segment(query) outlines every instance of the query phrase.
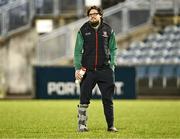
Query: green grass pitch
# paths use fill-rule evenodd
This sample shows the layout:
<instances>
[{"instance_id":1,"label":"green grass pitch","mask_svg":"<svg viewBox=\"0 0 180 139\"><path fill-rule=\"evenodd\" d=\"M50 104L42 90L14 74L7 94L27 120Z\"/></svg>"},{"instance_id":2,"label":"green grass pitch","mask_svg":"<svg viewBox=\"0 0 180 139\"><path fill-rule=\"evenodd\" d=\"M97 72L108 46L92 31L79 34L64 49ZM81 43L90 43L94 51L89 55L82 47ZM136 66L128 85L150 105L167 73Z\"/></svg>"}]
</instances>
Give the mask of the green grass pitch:
<instances>
[{"instance_id":1,"label":"green grass pitch","mask_svg":"<svg viewBox=\"0 0 180 139\"><path fill-rule=\"evenodd\" d=\"M78 100L12 100L0 100L0 138L180 138L180 100L114 100L115 120L115 125L120 131L116 133L110 133L106 131L106 124L104 116L103 111L101 100L92 100L89 108L88 109L88 127L90 131L85 133L81 133L77 132L77 108Z\"/></svg>"}]
</instances>

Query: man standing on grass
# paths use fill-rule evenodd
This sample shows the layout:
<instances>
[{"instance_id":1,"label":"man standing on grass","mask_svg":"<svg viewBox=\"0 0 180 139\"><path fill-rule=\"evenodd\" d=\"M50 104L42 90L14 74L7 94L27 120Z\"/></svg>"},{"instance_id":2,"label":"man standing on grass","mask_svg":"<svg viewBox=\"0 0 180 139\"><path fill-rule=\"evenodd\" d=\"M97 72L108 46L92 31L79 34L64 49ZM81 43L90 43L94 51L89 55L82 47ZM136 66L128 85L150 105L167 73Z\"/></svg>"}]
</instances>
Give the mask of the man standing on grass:
<instances>
[{"instance_id":1,"label":"man standing on grass","mask_svg":"<svg viewBox=\"0 0 180 139\"><path fill-rule=\"evenodd\" d=\"M111 27L107 24L103 22L103 16L102 11L99 7L93 6L88 9L87 14L89 20L82 26L77 34L77 36L74 54L75 76L76 79L81 80L80 87L80 103L78 106L78 131L83 132L88 131L87 124L87 115L86 111L90 102L92 94L92 90L96 84L97 84L101 92L104 111L105 116L107 124L107 131L117 132L117 130L114 126L113 98L114 91L115 87L114 70L116 63L116 52L117 48L115 38L115 34ZM82 78L80 71L81 68L86 69L86 72Z\"/></svg>"}]
</instances>

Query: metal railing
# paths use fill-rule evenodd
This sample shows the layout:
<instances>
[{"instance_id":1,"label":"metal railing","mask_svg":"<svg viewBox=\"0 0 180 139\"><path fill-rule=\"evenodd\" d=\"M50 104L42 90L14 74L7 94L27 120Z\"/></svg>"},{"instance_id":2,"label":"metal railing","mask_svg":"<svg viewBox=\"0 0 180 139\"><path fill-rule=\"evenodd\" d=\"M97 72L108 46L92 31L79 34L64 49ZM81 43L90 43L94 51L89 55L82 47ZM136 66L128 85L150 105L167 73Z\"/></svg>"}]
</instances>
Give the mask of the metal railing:
<instances>
[{"instance_id":1,"label":"metal railing","mask_svg":"<svg viewBox=\"0 0 180 139\"><path fill-rule=\"evenodd\" d=\"M21 0L19 1L15 1L14 3L8 4L0 9L0 23L1 27L0 31L0 35L4 37L7 37L16 32L20 31L25 28L30 28L31 26L31 22L34 15L32 8L32 1Z\"/></svg>"},{"instance_id":2,"label":"metal railing","mask_svg":"<svg viewBox=\"0 0 180 139\"><path fill-rule=\"evenodd\" d=\"M82 0L65 0L67 1L59 0L17 0L13 1L9 0L6 4L0 7L0 37L7 37L12 34L28 28L30 28L31 23L34 16L52 16L50 17L63 16L65 15L81 17L84 15L84 1Z\"/></svg>"},{"instance_id":3,"label":"metal railing","mask_svg":"<svg viewBox=\"0 0 180 139\"><path fill-rule=\"evenodd\" d=\"M13 3L18 0L1 0L0 3L0 8L4 7L11 3Z\"/></svg>"},{"instance_id":4,"label":"metal railing","mask_svg":"<svg viewBox=\"0 0 180 139\"><path fill-rule=\"evenodd\" d=\"M69 14L72 15L80 17L82 17L84 13L83 14L84 10L84 0L34 0L35 15L36 14L38 16L45 16L43 15L47 16L48 15L53 16L57 16L61 15L60 16Z\"/></svg>"}]
</instances>

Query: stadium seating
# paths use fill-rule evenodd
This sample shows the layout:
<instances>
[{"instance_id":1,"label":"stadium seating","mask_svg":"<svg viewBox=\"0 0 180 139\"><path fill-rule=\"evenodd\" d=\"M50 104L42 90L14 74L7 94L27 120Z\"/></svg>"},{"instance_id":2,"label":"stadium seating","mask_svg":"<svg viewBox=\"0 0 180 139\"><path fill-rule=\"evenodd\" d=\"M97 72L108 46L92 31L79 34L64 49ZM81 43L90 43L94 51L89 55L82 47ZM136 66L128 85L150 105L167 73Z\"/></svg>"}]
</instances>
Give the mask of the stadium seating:
<instances>
[{"instance_id":1,"label":"stadium seating","mask_svg":"<svg viewBox=\"0 0 180 139\"><path fill-rule=\"evenodd\" d=\"M162 32L161 34L159 33L149 35L145 41L143 42L132 42L127 50L122 51L119 55L118 58L118 64L121 65L127 65L127 63L130 65L134 65L141 64L139 65L146 64L180 64L180 27L176 26L167 26Z\"/></svg>"},{"instance_id":2,"label":"stadium seating","mask_svg":"<svg viewBox=\"0 0 180 139\"><path fill-rule=\"evenodd\" d=\"M151 91L156 95L160 94L160 92L167 92L163 94L170 94L171 91L173 95L174 94L175 94L179 93L178 88L180 88L180 33L180 27L178 26L172 25L166 27L161 31L157 33L150 34L144 41L132 42L126 50L123 50L119 53L118 58L118 64L121 65L132 65L136 67L136 79L138 92L143 95L147 93L144 92L149 92Z\"/></svg>"}]
</instances>

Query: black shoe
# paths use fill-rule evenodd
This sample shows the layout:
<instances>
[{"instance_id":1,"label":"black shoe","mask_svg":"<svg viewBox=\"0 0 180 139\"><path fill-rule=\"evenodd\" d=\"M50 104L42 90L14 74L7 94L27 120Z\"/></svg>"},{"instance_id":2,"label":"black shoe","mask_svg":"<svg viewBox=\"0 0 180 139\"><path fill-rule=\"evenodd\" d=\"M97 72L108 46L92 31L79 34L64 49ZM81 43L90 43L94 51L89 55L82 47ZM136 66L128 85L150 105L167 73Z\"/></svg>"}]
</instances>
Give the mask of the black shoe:
<instances>
[{"instance_id":1,"label":"black shoe","mask_svg":"<svg viewBox=\"0 0 180 139\"><path fill-rule=\"evenodd\" d=\"M118 132L118 130L114 127L110 127L110 129L109 127L107 131L112 132Z\"/></svg>"}]
</instances>

